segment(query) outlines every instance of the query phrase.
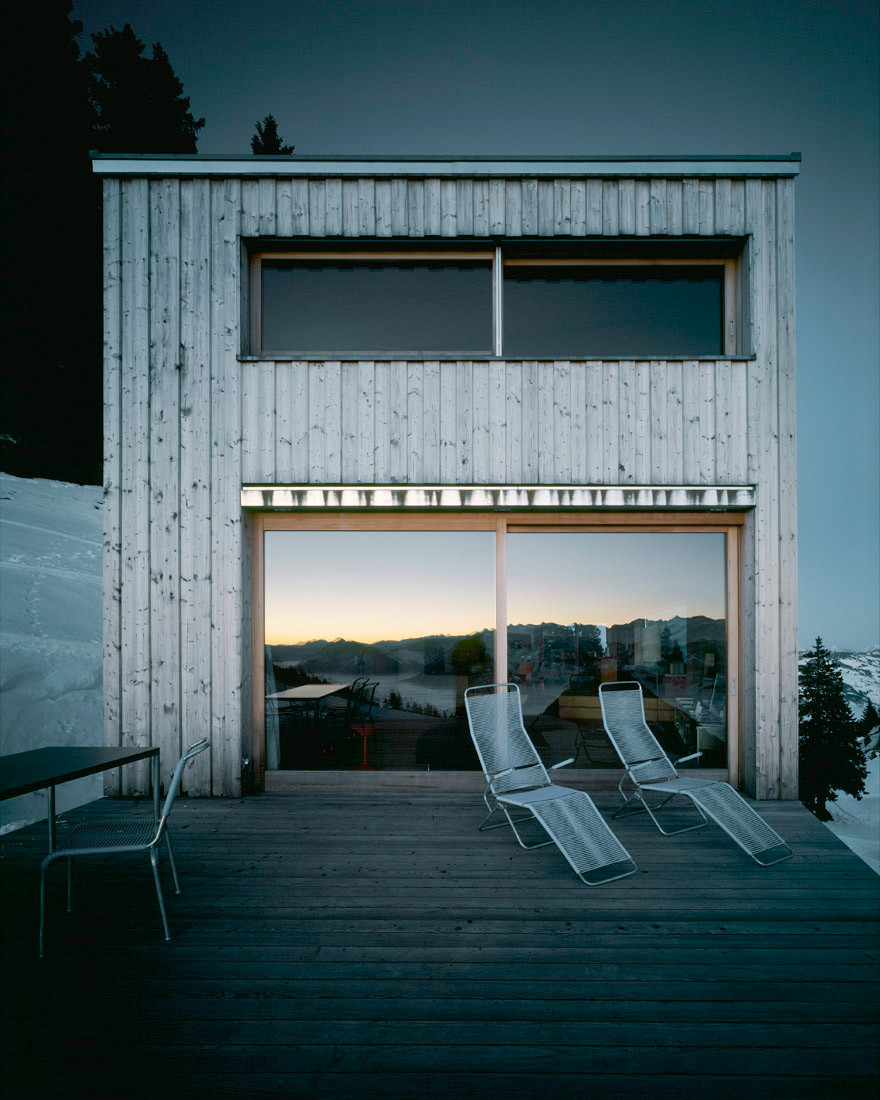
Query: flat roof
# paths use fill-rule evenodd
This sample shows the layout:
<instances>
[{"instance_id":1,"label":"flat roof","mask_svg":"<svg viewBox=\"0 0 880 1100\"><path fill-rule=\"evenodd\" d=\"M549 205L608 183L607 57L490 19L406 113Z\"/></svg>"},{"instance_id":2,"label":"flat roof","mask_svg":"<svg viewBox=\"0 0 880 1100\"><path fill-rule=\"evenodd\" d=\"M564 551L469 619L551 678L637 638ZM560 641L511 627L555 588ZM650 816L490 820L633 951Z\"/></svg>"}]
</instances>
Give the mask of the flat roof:
<instances>
[{"instance_id":1,"label":"flat roof","mask_svg":"<svg viewBox=\"0 0 880 1100\"><path fill-rule=\"evenodd\" d=\"M652 156L367 156L294 154L286 156L203 154L115 154L91 152L93 172L105 176L318 177L564 177L573 176L624 177L790 177L799 174L801 155L798 151L786 155Z\"/></svg>"}]
</instances>

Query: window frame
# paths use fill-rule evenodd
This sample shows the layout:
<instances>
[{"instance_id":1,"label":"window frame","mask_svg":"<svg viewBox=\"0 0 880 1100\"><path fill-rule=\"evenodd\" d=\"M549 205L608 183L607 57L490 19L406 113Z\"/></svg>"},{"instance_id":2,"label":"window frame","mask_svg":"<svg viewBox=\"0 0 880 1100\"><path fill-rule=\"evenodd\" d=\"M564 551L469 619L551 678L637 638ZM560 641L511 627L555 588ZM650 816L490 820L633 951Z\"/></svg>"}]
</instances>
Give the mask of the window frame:
<instances>
[{"instance_id":1,"label":"window frame","mask_svg":"<svg viewBox=\"0 0 880 1100\"><path fill-rule=\"evenodd\" d=\"M737 788L743 771L740 708L741 587L740 582L741 541L745 517L743 513L727 512L612 513L488 512L453 512L442 515L379 512L369 515L341 512L326 515L265 512L254 512L251 523L251 613L252 683L259 686L265 683L265 647L264 532L269 531L495 531L495 677L507 668L507 534L527 531L565 532L569 531L631 533L724 533L726 537L727 709L727 769L698 769L700 776L728 781ZM252 692L251 731L251 758L256 789L265 790L265 713L262 689ZM578 779L605 784L613 775L615 782L622 771L581 769L575 774ZM292 772L303 782L324 773ZM403 788L413 773L396 773ZM423 786L429 773L418 772L419 782ZM460 773L436 773L442 786L443 777Z\"/></svg>"},{"instance_id":2,"label":"window frame","mask_svg":"<svg viewBox=\"0 0 880 1100\"><path fill-rule=\"evenodd\" d=\"M719 267L723 269L723 297L722 316L723 350L717 354L722 357L737 355L738 332L737 317L737 260L732 257L631 257L555 257L551 256L519 257L501 258L502 268L526 267L530 268L551 267L658 267L662 268L679 267ZM687 355L679 357L689 359L715 357ZM645 358L626 355L619 357L624 359ZM651 358L675 358L668 356L651 356ZM597 357L587 355L582 358L588 359ZM503 270L501 280L503 287Z\"/></svg>"},{"instance_id":3,"label":"window frame","mask_svg":"<svg viewBox=\"0 0 880 1100\"><path fill-rule=\"evenodd\" d=\"M460 358L467 359L492 358L492 352L453 353L423 352L417 349L390 354L386 351L366 349L355 354L331 349L316 351L269 349L262 348L262 260L327 261L360 261L365 263L405 261L413 262L424 261L436 262L461 260L490 262L491 266L492 302L492 331L497 349L497 328L496 324L498 284L497 274L498 250L483 248L465 249L457 248L445 250L393 250L309 249L261 250L249 256L249 326L250 346L257 349L257 357L269 359L281 356L306 360L339 359L345 361L403 359L407 360Z\"/></svg>"},{"instance_id":4,"label":"window frame","mask_svg":"<svg viewBox=\"0 0 880 1100\"><path fill-rule=\"evenodd\" d=\"M352 361L365 360L503 360L520 361L521 357L505 356L503 347L504 269L517 266L534 268L540 266L665 267L723 267L723 350L716 354L701 356L668 354L651 357L666 360L705 358L729 358L743 355L742 328L741 257L708 252L705 256L587 256L567 255L548 242L533 255L506 255L504 242L488 248L485 243L475 243L473 247L403 249L392 247L385 249L259 247L247 255L247 340L246 357L259 359L330 360ZM391 354L366 348L356 353L329 348L321 351L262 349L262 261L271 260L348 261L357 260L365 262L482 260L492 262L492 353L454 352L446 353L410 351ZM597 358L585 353L581 358L586 361ZM592 242L584 242L583 249L589 252ZM627 241L627 251L632 251L633 241Z\"/></svg>"}]
</instances>

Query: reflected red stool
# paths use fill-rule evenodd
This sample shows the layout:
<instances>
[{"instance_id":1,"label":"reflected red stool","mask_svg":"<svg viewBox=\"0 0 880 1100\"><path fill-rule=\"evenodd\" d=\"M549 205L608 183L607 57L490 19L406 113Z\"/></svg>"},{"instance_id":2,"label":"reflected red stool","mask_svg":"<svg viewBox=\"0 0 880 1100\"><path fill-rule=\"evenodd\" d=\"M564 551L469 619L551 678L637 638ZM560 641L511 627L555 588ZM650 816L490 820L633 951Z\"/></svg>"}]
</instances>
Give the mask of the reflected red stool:
<instances>
[{"instance_id":1,"label":"reflected red stool","mask_svg":"<svg viewBox=\"0 0 880 1100\"><path fill-rule=\"evenodd\" d=\"M369 736L373 731L373 726L372 722L362 722L359 724L350 726L353 732L360 734L363 740L363 760L356 766L356 770L377 770L367 760L367 740Z\"/></svg>"}]
</instances>

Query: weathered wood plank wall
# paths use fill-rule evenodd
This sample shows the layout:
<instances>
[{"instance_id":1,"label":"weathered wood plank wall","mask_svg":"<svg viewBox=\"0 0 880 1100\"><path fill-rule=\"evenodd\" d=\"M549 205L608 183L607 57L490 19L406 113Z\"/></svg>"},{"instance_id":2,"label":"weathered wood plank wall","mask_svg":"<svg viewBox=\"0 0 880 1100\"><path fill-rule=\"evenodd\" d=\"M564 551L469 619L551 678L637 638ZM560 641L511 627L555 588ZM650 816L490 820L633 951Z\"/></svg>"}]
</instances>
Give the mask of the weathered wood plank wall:
<instances>
[{"instance_id":1,"label":"weathered wood plank wall","mask_svg":"<svg viewBox=\"0 0 880 1100\"><path fill-rule=\"evenodd\" d=\"M487 484L745 484L749 482L748 434L734 434L731 425L747 421L749 363L742 361L446 361L427 365L420 361L281 361L245 362L241 394L243 433L241 474L244 483ZM440 374L440 394L430 378L435 372ZM589 393L602 395L591 403Z\"/></svg>"},{"instance_id":2,"label":"weathered wood plank wall","mask_svg":"<svg viewBox=\"0 0 880 1100\"><path fill-rule=\"evenodd\" d=\"M680 484L755 483L758 503L745 526L743 547L741 712L747 787L760 797L794 797L796 790L796 552L793 309L793 181L789 179L176 179L105 179L105 740L112 744L160 743L166 777L184 743L210 734L213 749L199 758L187 780L194 793L237 794L242 756L249 754L249 551L238 497L242 482ZM319 361L241 361L242 237L421 238L621 235L744 237L743 308L753 359L682 361ZM146 789L146 769L123 772L124 792Z\"/></svg>"}]
</instances>

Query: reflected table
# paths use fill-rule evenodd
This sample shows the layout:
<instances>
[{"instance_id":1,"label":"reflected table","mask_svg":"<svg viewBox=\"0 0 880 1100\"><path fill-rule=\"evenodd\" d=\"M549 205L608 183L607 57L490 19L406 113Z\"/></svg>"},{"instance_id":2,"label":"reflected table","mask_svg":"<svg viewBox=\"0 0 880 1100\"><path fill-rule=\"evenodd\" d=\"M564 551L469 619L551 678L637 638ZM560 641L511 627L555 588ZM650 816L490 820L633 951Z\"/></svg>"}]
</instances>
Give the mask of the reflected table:
<instances>
[{"instance_id":1,"label":"reflected table","mask_svg":"<svg viewBox=\"0 0 880 1100\"><path fill-rule=\"evenodd\" d=\"M0 757L0 801L43 789L48 789L48 812L49 850L55 851L55 787L59 784L141 760L151 759L154 816L158 821L160 784L158 747L130 748L83 746L51 746Z\"/></svg>"},{"instance_id":2,"label":"reflected table","mask_svg":"<svg viewBox=\"0 0 880 1100\"><path fill-rule=\"evenodd\" d=\"M335 683L331 684L306 684L267 695L265 699L274 699L280 701L301 702L314 705L316 721L319 717L320 707L323 700L332 695L339 694L350 687L350 683Z\"/></svg>"}]
</instances>

